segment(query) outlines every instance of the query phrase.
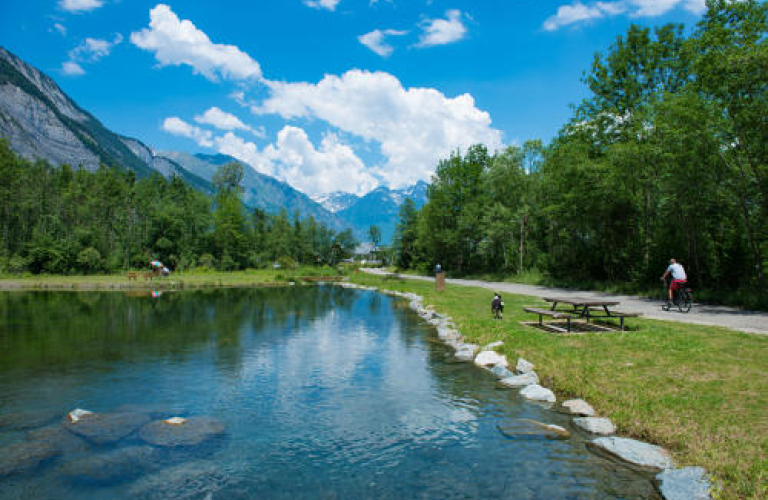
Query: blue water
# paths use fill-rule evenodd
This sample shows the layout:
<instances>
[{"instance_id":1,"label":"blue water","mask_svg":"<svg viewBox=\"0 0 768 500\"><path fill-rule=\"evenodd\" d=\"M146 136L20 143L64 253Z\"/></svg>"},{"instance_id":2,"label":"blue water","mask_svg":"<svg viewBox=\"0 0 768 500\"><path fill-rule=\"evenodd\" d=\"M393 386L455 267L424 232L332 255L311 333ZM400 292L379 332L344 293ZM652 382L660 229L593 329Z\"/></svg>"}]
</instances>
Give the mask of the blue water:
<instances>
[{"instance_id":1,"label":"blue water","mask_svg":"<svg viewBox=\"0 0 768 500\"><path fill-rule=\"evenodd\" d=\"M497 389L493 376L471 365L452 363L452 352L437 341L435 331L407 308L406 302L371 292L328 286L176 292L161 295L81 292L0 293L0 423L0 499L75 498L79 500L127 498L221 499L280 498L481 498L548 499L571 498L658 498L648 477L591 454L566 417L521 399L514 391ZM104 414L117 411L145 412L151 418L207 416L220 420L226 432L195 446L168 448L147 445L136 431L112 444L95 444L62 430L61 417L77 407ZM54 454L28 470L8 472L8 450L39 438L41 429L63 439ZM72 465L136 447L152 455L105 480L86 466L84 473L72 475ZM554 440L525 433L508 438L498 428L522 418L561 425L573 431L570 440ZM44 421L18 416L29 411Z\"/></svg>"}]
</instances>

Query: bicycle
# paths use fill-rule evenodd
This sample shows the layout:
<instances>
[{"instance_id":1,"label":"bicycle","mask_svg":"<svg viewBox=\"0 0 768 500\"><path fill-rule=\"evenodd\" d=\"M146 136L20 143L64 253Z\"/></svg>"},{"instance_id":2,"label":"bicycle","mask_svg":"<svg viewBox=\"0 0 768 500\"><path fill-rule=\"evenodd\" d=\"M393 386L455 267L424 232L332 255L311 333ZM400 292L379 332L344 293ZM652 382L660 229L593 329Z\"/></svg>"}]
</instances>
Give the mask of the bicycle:
<instances>
[{"instance_id":1,"label":"bicycle","mask_svg":"<svg viewBox=\"0 0 768 500\"><path fill-rule=\"evenodd\" d=\"M668 291L670 284L670 280L666 280L662 292L662 310L667 311L674 307L677 307L681 313L688 313L692 307L693 298L691 289L688 285L688 283L684 283L682 287L674 291L673 292L673 300L670 303Z\"/></svg>"}]
</instances>

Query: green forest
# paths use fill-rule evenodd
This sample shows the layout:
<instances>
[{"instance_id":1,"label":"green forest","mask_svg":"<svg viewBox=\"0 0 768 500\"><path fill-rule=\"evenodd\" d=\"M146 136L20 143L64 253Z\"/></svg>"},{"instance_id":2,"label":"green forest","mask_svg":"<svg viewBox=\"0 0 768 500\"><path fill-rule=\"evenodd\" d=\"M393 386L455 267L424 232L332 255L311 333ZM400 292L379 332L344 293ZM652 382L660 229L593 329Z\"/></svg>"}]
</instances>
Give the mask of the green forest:
<instances>
[{"instance_id":1,"label":"green forest","mask_svg":"<svg viewBox=\"0 0 768 500\"><path fill-rule=\"evenodd\" d=\"M768 126L768 53L765 3L753 1L734 2L708 1L708 11L692 31L674 23L651 29L634 25L602 54L597 54L582 79L591 92L548 146L533 140L492 155L480 144L440 162L433 177L427 204L418 212L410 202L402 205L394 242L394 257L398 267L428 270L438 262L451 275L492 274L503 276L535 272L557 282L586 287L598 283L626 283L630 289L653 289L671 257L683 263L701 299L703 295L753 306L766 306L766 252L768 248Z\"/></svg>"},{"instance_id":2,"label":"green forest","mask_svg":"<svg viewBox=\"0 0 768 500\"><path fill-rule=\"evenodd\" d=\"M0 271L15 274L26 272L60 274L105 273L131 268L146 269L151 260L160 260L174 270L181 271L199 268L227 270L266 267L276 261L286 266L303 263L333 265L351 254L356 244L350 229L337 233L310 218L300 219L298 214L268 214L258 209L249 210L241 203L243 166L234 162L220 167L213 179L217 194L210 197L196 190L179 178L166 179L158 174L138 180L134 173L104 166L95 172L67 167L54 168L41 161L31 163L16 156L5 141L0 140L0 229L2 236L0 251Z\"/></svg>"}]
</instances>

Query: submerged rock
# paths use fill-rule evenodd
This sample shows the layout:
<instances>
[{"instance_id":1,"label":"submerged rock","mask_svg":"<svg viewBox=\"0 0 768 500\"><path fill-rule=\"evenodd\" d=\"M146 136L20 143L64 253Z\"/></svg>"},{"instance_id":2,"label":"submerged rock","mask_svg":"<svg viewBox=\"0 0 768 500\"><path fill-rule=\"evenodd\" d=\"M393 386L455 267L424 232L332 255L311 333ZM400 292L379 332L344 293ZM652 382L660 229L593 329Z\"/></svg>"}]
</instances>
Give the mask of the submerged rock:
<instances>
[{"instance_id":1,"label":"submerged rock","mask_svg":"<svg viewBox=\"0 0 768 500\"><path fill-rule=\"evenodd\" d=\"M60 411L50 410L39 410L35 411L29 411L9 413L0 415L0 429L15 431L31 429L41 427L51 422L62 414Z\"/></svg>"},{"instance_id":2,"label":"submerged rock","mask_svg":"<svg viewBox=\"0 0 768 500\"><path fill-rule=\"evenodd\" d=\"M595 415L595 410L589 404L584 401L580 399L572 399L574 400L569 400L562 403L560 410L565 413L587 417L591 417Z\"/></svg>"},{"instance_id":3,"label":"submerged rock","mask_svg":"<svg viewBox=\"0 0 768 500\"><path fill-rule=\"evenodd\" d=\"M710 500L710 496L711 486L707 477L705 469L701 467L687 467L679 469L668 469L658 474L655 478L662 496L667 500Z\"/></svg>"},{"instance_id":4,"label":"submerged rock","mask_svg":"<svg viewBox=\"0 0 768 500\"><path fill-rule=\"evenodd\" d=\"M554 403L556 400L554 393L549 389L543 387L537 384L527 386L520 391L520 394L527 399L546 402Z\"/></svg>"},{"instance_id":5,"label":"submerged rock","mask_svg":"<svg viewBox=\"0 0 768 500\"><path fill-rule=\"evenodd\" d=\"M627 438L617 437L601 437L595 439L588 443L593 451L603 452L609 456L617 458L643 469L651 470L656 472L673 466L672 460L668 452L660 447L646 443Z\"/></svg>"},{"instance_id":6,"label":"submerged rock","mask_svg":"<svg viewBox=\"0 0 768 500\"><path fill-rule=\"evenodd\" d=\"M218 465L212 462L200 461L186 463L165 469L139 479L129 488L129 496L134 499L149 500L181 499L190 500L202 500L211 499L229 483L229 475L222 471Z\"/></svg>"},{"instance_id":7,"label":"submerged rock","mask_svg":"<svg viewBox=\"0 0 768 500\"><path fill-rule=\"evenodd\" d=\"M195 446L224 433L225 427L223 423L213 418L207 417L190 417L181 425L168 423L167 421L156 421L146 425L140 430L139 435L142 440L154 445L167 447L184 446Z\"/></svg>"},{"instance_id":8,"label":"submerged rock","mask_svg":"<svg viewBox=\"0 0 768 500\"><path fill-rule=\"evenodd\" d=\"M616 429L614 425L610 419L601 417L581 417L573 419L573 423L577 426L593 434L610 435L615 433Z\"/></svg>"},{"instance_id":9,"label":"submerged rock","mask_svg":"<svg viewBox=\"0 0 768 500\"><path fill-rule=\"evenodd\" d=\"M24 441L15 443L0 449L0 477L16 474L22 474L31 472L35 469L42 463L56 456L60 452L57 448L49 442L41 441Z\"/></svg>"},{"instance_id":10,"label":"submerged rock","mask_svg":"<svg viewBox=\"0 0 768 500\"><path fill-rule=\"evenodd\" d=\"M83 417L76 422L65 424L65 428L71 432L80 436L96 444L108 444L113 443L135 432L138 428L147 423L150 419L146 414L136 413L94 413Z\"/></svg>"},{"instance_id":11,"label":"submerged rock","mask_svg":"<svg viewBox=\"0 0 768 500\"><path fill-rule=\"evenodd\" d=\"M474 361L476 365L481 366L491 366L500 365L505 368L509 365L505 356L500 354L494 351L487 350L479 353L476 357Z\"/></svg>"},{"instance_id":12,"label":"submerged rock","mask_svg":"<svg viewBox=\"0 0 768 500\"><path fill-rule=\"evenodd\" d=\"M531 385L535 385L539 383L539 378L535 372L525 374L506 377L498 381L499 384L505 387L513 388L517 388L526 387Z\"/></svg>"},{"instance_id":13,"label":"submerged rock","mask_svg":"<svg viewBox=\"0 0 768 500\"><path fill-rule=\"evenodd\" d=\"M551 439L566 439L570 437L570 433L563 427L551 424L547 424L529 419L514 419L497 426L501 433L510 438L515 438L529 436L539 436Z\"/></svg>"},{"instance_id":14,"label":"submerged rock","mask_svg":"<svg viewBox=\"0 0 768 500\"><path fill-rule=\"evenodd\" d=\"M64 464L59 470L61 474L73 480L106 483L111 483L122 480L128 480L137 477L146 471L157 467L156 461L160 451L150 446L132 446L114 450L109 452L93 455Z\"/></svg>"},{"instance_id":15,"label":"submerged rock","mask_svg":"<svg viewBox=\"0 0 768 500\"><path fill-rule=\"evenodd\" d=\"M67 431L60 425L47 427L33 430L26 433L26 441L39 441L49 444L62 453L76 453L86 450L90 447L87 442Z\"/></svg>"}]
</instances>

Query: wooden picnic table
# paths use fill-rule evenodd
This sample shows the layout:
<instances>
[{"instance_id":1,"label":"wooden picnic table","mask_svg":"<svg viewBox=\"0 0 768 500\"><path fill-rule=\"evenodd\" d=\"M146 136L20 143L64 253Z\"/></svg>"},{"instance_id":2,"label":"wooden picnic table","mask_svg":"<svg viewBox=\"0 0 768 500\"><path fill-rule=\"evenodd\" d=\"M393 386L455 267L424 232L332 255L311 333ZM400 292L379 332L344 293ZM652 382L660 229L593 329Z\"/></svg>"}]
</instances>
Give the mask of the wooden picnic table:
<instances>
[{"instance_id":1,"label":"wooden picnic table","mask_svg":"<svg viewBox=\"0 0 768 500\"><path fill-rule=\"evenodd\" d=\"M544 301L552 303L551 310L555 311L559 303L572 305L572 314L576 314L578 317L583 318L589 323L591 318L614 317L619 317L623 315L611 311L610 307L618 305L619 301L577 297L543 297ZM605 314L594 314L593 308L602 308Z\"/></svg>"}]
</instances>

